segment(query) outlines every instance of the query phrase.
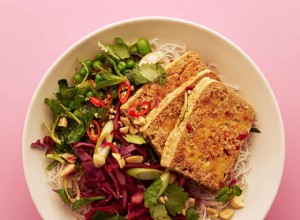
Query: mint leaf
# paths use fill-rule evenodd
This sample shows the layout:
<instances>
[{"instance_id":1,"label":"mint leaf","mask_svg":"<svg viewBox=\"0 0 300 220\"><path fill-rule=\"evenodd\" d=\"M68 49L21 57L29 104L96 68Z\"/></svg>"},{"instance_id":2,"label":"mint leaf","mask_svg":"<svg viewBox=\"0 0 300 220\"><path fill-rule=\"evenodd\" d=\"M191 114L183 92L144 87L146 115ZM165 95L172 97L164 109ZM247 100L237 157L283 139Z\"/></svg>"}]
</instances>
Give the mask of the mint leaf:
<instances>
[{"instance_id":1,"label":"mint leaf","mask_svg":"<svg viewBox=\"0 0 300 220\"><path fill-rule=\"evenodd\" d=\"M233 185L232 188L226 187L222 188L219 192L219 193L215 199L216 201L221 202L227 201L234 195L238 196L241 195L242 191L237 185Z\"/></svg>"},{"instance_id":2,"label":"mint leaf","mask_svg":"<svg viewBox=\"0 0 300 220\"><path fill-rule=\"evenodd\" d=\"M99 74L103 79L103 81L99 82L96 83L95 88L97 90L114 85L120 84L120 83L125 81L128 79L124 76L118 76L111 73L102 68L101 67L101 72Z\"/></svg>"},{"instance_id":3,"label":"mint leaf","mask_svg":"<svg viewBox=\"0 0 300 220\"><path fill-rule=\"evenodd\" d=\"M184 192L184 189L181 187L175 184L172 184L167 187L164 193L165 196L167 196L166 205L167 208L169 213L173 216L174 216L181 213L186 201L187 201L188 197L188 193Z\"/></svg>"},{"instance_id":4,"label":"mint leaf","mask_svg":"<svg viewBox=\"0 0 300 220\"><path fill-rule=\"evenodd\" d=\"M140 66L140 73L142 77L143 77L150 82L155 82L159 80L159 78L163 76L164 72L163 68L159 65L153 64L144 64Z\"/></svg>"},{"instance_id":5,"label":"mint leaf","mask_svg":"<svg viewBox=\"0 0 300 220\"><path fill-rule=\"evenodd\" d=\"M105 196L95 196L97 197L86 198L82 198L78 200L75 201L72 205L72 209L73 211L79 208L92 202L97 200L101 200L105 198Z\"/></svg>"},{"instance_id":6,"label":"mint leaf","mask_svg":"<svg viewBox=\"0 0 300 220\"><path fill-rule=\"evenodd\" d=\"M155 220L171 220L170 216L169 216L167 211L165 205L161 204L156 204L158 205L153 206L155 205L150 206L150 213L151 217Z\"/></svg>"},{"instance_id":7,"label":"mint leaf","mask_svg":"<svg viewBox=\"0 0 300 220\"><path fill-rule=\"evenodd\" d=\"M190 207L192 208L187 209L185 214L186 220L199 220L200 216L199 214L194 207Z\"/></svg>"}]
</instances>

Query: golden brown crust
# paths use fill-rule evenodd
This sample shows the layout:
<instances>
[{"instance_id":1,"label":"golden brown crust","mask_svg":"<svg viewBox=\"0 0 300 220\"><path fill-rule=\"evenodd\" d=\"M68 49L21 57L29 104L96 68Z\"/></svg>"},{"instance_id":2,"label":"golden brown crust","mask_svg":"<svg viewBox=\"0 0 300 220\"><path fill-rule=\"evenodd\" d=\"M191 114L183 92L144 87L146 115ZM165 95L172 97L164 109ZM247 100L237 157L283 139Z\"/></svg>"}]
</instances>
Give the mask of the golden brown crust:
<instances>
[{"instance_id":1,"label":"golden brown crust","mask_svg":"<svg viewBox=\"0 0 300 220\"><path fill-rule=\"evenodd\" d=\"M162 154L165 142L168 136L174 128L176 124L179 124L178 118L179 120L180 113L184 103L184 96L187 92L186 88L188 87L193 88L201 79L205 77L209 77L216 80L219 80L219 77L214 73L210 70L206 69L196 74L195 78L194 76L188 81L184 83L178 88L168 95L162 100L157 108L154 108L146 118L147 125L142 126L140 130L145 138L148 139L159 156Z\"/></svg>"},{"instance_id":2,"label":"golden brown crust","mask_svg":"<svg viewBox=\"0 0 300 220\"><path fill-rule=\"evenodd\" d=\"M188 111L184 119L179 126L173 130L166 141L161 160L161 165L181 173L206 186L213 189L219 189L226 183L228 175L236 162L240 152L240 148L253 123L254 117L254 108L244 100L233 90L221 83L204 77L196 86L189 98Z\"/></svg>"},{"instance_id":3,"label":"golden brown crust","mask_svg":"<svg viewBox=\"0 0 300 220\"><path fill-rule=\"evenodd\" d=\"M121 106L121 110L131 121L132 119L128 114L128 109L133 105L138 102L143 101L149 101L151 104L151 108L154 108L161 100L187 80L206 68L206 66L200 57L197 53L193 51L189 51L168 65L167 65L165 69L167 77L167 82L165 86L160 85L155 83L149 83L142 86L133 96L129 98L127 102Z\"/></svg>"}]
</instances>

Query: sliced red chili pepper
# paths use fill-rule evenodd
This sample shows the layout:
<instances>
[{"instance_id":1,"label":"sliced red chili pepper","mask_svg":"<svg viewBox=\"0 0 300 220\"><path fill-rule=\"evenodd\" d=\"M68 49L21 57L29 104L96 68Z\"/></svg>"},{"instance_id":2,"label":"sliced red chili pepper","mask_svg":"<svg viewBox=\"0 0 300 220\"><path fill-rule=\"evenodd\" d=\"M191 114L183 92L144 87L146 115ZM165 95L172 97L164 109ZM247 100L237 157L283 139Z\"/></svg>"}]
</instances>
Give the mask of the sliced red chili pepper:
<instances>
[{"instance_id":1,"label":"sliced red chili pepper","mask_svg":"<svg viewBox=\"0 0 300 220\"><path fill-rule=\"evenodd\" d=\"M99 98L95 97L91 97L90 100L90 101L94 106L99 107L104 107L105 109L105 105L103 101L104 100L102 100Z\"/></svg>"},{"instance_id":2,"label":"sliced red chili pepper","mask_svg":"<svg viewBox=\"0 0 300 220\"><path fill-rule=\"evenodd\" d=\"M116 147L113 143L109 142L106 142L102 144L101 147L103 148L107 146L109 146L114 153L120 153L118 147L117 149L117 145Z\"/></svg>"},{"instance_id":3,"label":"sliced red chili pepper","mask_svg":"<svg viewBox=\"0 0 300 220\"><path fill-rule=\"evenodd\" d=\"M144 102L139 102L134 105L133 106L129 108L128 114L133 117L136 117L144 115L148 112L150 111L151 106L150 102L146 101L142 101Z\"/></svg>"},{"instance_id":4,"label":"sliced red chili pepper","mask_svg":"<svg viewBox=\"0 0 300 220\"><path fill-rule=\"evenodd\" d=\"M90 139L91 139L95 144L100 136L101 132L101 131L99 123L95 120L92 120L91 125L92 126L87 127L86 132Z\"/></svg>"},{"instance_id":5,"label":"sliced red chili pepper","mask_svg":"<svg viewBox=\"0 0 300 220\"><path fill-rule=\"evenodd\" d=\"M118 95L119 99L122 104L126 103L126 102L128 99L130 94L131 86L129 81L127 79L127 81L120 83L119 87L118 88Z\"/></svg>"}]
</instances>

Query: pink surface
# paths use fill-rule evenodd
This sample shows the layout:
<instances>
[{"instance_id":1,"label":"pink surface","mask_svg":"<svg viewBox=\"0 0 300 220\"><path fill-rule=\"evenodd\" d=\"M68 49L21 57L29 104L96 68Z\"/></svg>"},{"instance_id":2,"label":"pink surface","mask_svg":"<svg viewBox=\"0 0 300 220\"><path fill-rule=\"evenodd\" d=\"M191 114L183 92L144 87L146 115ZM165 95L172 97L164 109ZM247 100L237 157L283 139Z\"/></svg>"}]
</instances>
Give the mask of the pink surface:
<instances>
[{"instance_id":1,"label":"pink surface","mask_svg":"<svg viewBox=\"0 0 300 220\"><path fill-rule=\"evenodd\" d=\"M1 84L2 104L0 109L1 125L1 150L0 171L2 177L0 183L0 207L1 219L41 219L30 197L24 177L22 163L22 132L25 116L31 97L41 78L47 69L58 56L69 46L93 30L123 19L144 16L166 16L182 18L202 24L219 32L230 39L242 48L254 61L260 68L269 82L277 98L282 113L286 136L286 162L282 182L276 199L266 218L267 220L280 219L300 219L298 200L300 193L299 187L300 177L296 169L300 166L298 133L300 125L298 114L300 110L299 98L300 92L299 85L300 77L298 65L300 54L300 33L299 29L300 15L300 1L294 0L279 1L275 0L261 0L243 1L235 0L219 1L213 0L204 2L186 0L160 1L156 0L146 1L105 1L101 0L93 1L74 1L58 0L46 1L30 0L26 1L8 0L1 0L0 5L0 21L1 37L0 46L1 74ZM257 195L257 200L261 199L264 195Z\"/></svg>"}]
</instances>

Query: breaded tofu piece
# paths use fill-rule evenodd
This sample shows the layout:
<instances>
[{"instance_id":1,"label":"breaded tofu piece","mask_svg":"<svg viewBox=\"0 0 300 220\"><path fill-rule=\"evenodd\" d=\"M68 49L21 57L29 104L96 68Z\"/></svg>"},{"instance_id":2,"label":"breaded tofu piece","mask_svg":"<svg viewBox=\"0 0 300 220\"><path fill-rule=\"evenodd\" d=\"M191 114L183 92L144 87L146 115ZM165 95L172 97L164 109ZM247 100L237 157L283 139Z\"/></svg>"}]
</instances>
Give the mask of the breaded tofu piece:
<instances>
[{"instance_id":1,"label":"breaded tofu piece","mask_svg":"<svg viewBox=\"0 0 300 220\"><path fill-rule=\"evenodd\" d=\"M134 95L130 97L126 103L122 105L120 109L125 115L127 117L132 121L132 117L128 115L129 108L138 102L147 101L151 103L151 109L158 105L161 100L178 87L189 79L194 76L199 72L205 69L206 65L200 57L199 54L193 51L189 51L184 54L166 66L165 69L167 77L167 81L165 86L162 86L156 83L148 83L143 85ZM144 117L151 112L149 111Z\"/></svg>"},{"instance_id":2,"label":"breaded tofu piece","mask_svg":"<svg viewBox=\"0 0 300 220\"><path fill-rule=\"evenodd\" d=\"M182 122L170 134L166 141L161 159L161 165L184 175L203 185L213 189L220 189L228 180L229 175L238 158L242 144L249 133L253 123L255 113L253 107L243 99L234 91L222 83L208 78L203 78L196 86L188 98L188 109Z\"/></svg>"},{"instance_id":3,"label":"breaded tofu piece","mask_svg":"<svg viewBox=\"0 0 300 220\"><path fill-rule=\"evenodd\" d=\"M197 74L189 80L183 84L171 93L169 94L162 100L157 108L154 108L146 118L146 124L140 128L140 131L144 137L150 142L155 150L160 157L163 151L164 145L167 138L174 128L183 118L185 111L185 106L187 102L187 97L188 91L191 92L198 82L205 77L209 77L212 79L219 80L219 77L215 73L208 69L205 69Z\"/></svg>"}]
</instances>

